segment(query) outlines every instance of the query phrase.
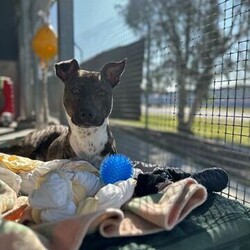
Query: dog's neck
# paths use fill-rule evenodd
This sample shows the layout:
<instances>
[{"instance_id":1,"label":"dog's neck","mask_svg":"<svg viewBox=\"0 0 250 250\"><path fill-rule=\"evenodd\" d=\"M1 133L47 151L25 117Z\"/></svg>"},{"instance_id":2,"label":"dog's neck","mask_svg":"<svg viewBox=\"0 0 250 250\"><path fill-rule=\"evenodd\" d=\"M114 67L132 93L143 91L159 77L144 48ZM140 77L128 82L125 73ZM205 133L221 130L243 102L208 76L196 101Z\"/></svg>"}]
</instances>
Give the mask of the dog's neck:
<instances>
[{"instance_id":1,"label":"dog's neck","mask_svg":"<svg viewBox=\"0 0 250 250\"><path fill-rule=\"evenodd\" d=\"M87 128L79 127L72 123L71 119L67 114L66 116L70 127L70 131L69 140L70 144L77 157L82 159L89 160L95 156L100 156L101 153L104 149L106 143L107 143L108 139L107 128L108 122L108 118L106 118L104 122L101 126L97 127Z\"/></svg>"}]
</instances>

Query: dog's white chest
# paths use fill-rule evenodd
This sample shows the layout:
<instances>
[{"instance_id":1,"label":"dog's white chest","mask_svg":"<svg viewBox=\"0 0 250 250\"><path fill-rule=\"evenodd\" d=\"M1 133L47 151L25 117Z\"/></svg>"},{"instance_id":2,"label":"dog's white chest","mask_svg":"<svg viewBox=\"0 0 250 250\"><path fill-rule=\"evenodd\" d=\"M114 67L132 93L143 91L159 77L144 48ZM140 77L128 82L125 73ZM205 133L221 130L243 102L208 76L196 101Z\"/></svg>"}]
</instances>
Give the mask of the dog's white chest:
<instances>
[{"instance_id":1,"label":"dog's white chest","mask_svg":"<svg viewBox=\"0 0 250 250\"><path fill-rule=\"evenodd\" d=\"M107 124L105 121L102 126L98 127L90 128L82 128L78 127L73 124L70 124L71 128L71 134L69 140L70 140L70 144L73 150L76 154L78 158L83 158L81 159L89 160L94 156L99 156L100 154L103 150L108 140L107 129Z\"/></svg>"}]
</instances>

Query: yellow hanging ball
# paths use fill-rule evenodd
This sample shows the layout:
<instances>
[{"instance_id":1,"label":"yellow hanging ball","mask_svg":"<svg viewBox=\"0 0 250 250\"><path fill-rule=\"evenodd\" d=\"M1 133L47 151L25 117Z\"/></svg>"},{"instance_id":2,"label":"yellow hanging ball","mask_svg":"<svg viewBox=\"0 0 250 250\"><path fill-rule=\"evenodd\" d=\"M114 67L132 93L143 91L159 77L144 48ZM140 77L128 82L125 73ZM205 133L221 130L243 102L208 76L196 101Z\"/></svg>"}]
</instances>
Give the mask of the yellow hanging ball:
<instances>
[{"instance_id":1,"label":"yellow hanging ball","mask_svg":"<svg viewBox=\"0 0 250 250\"><path fill-rule=\"evenodd\" d=\"M49 60L56 56L58 49L57 40L57 36L52 26L48 24L45 24L45 25L39 28L33 38L32 42L32 46L33 50L38 57L42 60L48 61Z\"/></svg>"}]
</instances>

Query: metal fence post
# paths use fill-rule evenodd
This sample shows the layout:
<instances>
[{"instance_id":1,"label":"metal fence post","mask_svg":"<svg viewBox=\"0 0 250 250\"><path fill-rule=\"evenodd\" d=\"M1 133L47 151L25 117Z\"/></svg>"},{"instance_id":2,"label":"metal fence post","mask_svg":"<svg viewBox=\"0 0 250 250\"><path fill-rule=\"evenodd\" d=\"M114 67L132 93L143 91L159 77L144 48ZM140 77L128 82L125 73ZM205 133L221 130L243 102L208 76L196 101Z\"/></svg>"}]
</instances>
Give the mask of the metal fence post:
<instances>
[{"instance_id":1,"label":"metal fence post","mask_svg":"<svg viewBox=\"0 0 250 250\"><path fill-rule=\"evenodd\" d=\"M31 65L31 51L30 47L31 33L31 24L30 19L29 12L31 1L22 0L19 4L20 4L20 10L22 14L19 25L19 52L20 64L19 62L21 83L20 90L20 113L21 117L28 119L26 120L32 119L32 114L34 105L33 104L33 95L34 97L33 89L33 85L32 83L33 77Z\"/></svg>"},{"instance_id":2,"label":"metal fence post","mask_svg":"<svg viewBox=\"0 0 250 250\"><path fill-rule=\"evenodd\" d=\"M145 129L148 129L149 121L149 109L148 111L149 105L149 94L152 89L152 86L150 74L151 54L151 26L149 21L147 24L148 31L147 29L147 53L146 70L146 82L145 99Z\"/></svg>"},{"instance_id":3,"label":"metal fence post","mask_svg":"<svg viewBox=\"0 0 250 250\"><path fill-rule=\"evenodd\" d=\"M73 11L73 0L58 0L58 33L59 37L58 41L59 55L59 61L66 60L73 58L74 58L74 32ZM62 124L66 124L65 111L64 113L63 106L60 111L60 120ZM63 87L61 83L58 83L58 88L62 96L63 92Z\"/></svg>"}]
</instances>

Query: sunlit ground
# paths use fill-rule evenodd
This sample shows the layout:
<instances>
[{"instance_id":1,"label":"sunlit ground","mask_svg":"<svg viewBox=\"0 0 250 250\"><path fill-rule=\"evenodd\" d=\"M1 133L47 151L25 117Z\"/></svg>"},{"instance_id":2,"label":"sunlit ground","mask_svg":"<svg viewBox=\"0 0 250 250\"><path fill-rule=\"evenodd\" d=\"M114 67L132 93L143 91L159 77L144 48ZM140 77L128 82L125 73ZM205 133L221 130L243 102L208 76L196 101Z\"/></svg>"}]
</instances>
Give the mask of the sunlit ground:
<instances>
[{"instance_id":1,"label":"sunlit ground","mask_svg":"<svg viewBox=\"0 0 250 250\"><path fill-rule=\"evenodd\" d=\"M240 144L247 146L250 146L250 110L244 110L244 114L241 110L236 110L232 109L228 110L224 109L218 109L214 110L210 109L203 109L197 113L192 127L192 132L196 135L206 138L221 140L227 143ZM111 124L115 124L140 128L147 128L151 130L166 132L177 132L177 122L178 122L175 108L168 108L150 107L148 111L148 119L146 119L145 108L142 108L142 114L139 120L131 120L111 119Z\"/></svg>"}]
</instances>

